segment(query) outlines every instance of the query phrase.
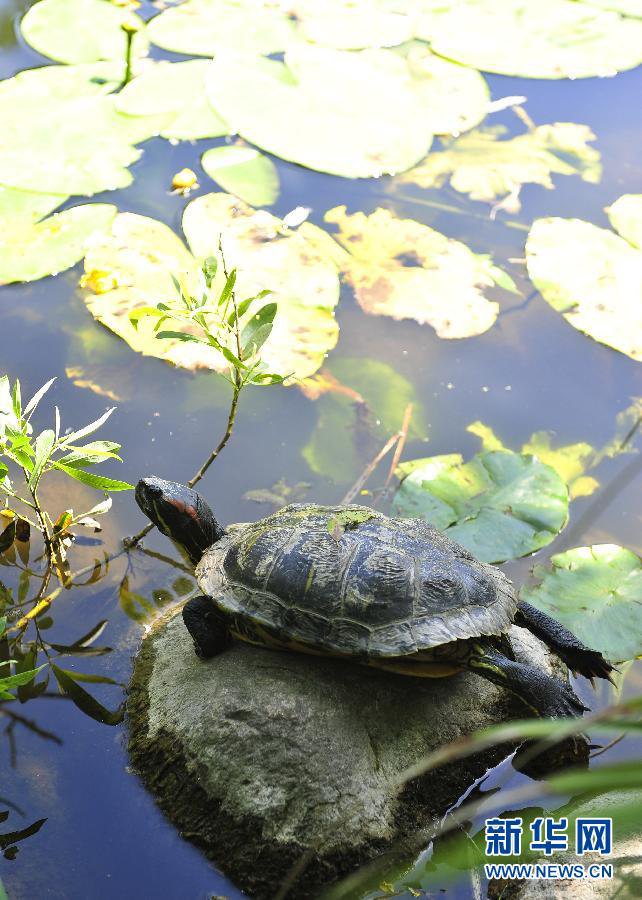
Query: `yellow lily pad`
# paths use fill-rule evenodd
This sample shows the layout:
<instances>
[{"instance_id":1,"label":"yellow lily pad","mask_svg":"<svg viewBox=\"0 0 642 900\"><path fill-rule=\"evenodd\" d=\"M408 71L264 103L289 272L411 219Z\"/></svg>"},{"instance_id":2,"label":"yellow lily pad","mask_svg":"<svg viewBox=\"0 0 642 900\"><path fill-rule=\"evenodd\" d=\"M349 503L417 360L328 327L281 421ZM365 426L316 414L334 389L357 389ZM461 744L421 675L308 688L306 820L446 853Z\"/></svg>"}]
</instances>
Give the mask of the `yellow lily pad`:
<instances>
[{"instance_id":1,"label":"yellow lily pad","mask_svg":"<svg viewBox=\"0 0 642 900\"><path fill-rule=\"evenodd\" d=\"M554 123L537 127L525 134L502 140L507 130L501 126L472 131L444 145L443 151L430 153L418 166L400 176L398 181L412 183L424 188L438 188L447 183L454 189L476 200L494 203L498 201L506 211L516 212L520 209L519 192L524 184L531 183L550 189L554 188L552 174L579 175L585 182L598 183L601 177L600 153L587 143L596 139L589 126L573 123Z\"/></svg>"},{"instance_id":2,"label":"yellow lily pad","mask_svg":"<svg viewBox=\"0 0 642 900\"><path fill-rule=\"evenodd\" d=\"M205 257L218 254L218 236L222 233L227 266L238 268L236 288L240 300L268 287L278 308L272 332L261 352L271 372L302 379L320 368L325 355L336 343L339 329L333 315L339 294L338 272L332 260L322 255L304 235L319 229L309 224L294 232L283 227L280 220L264 211L256 210L229 194L216 193L197 198L186 207L182 225L192 253L172 230L156 220L129 213L118 215L111 228L92 244L85 257L85 285L89 287L95 271L112 279L113 286L101 293L84 292L84 299L93 315L138 352L164 359L189 370L204 368L225 371L229 365L217 351L199 344L155 337L152 323L143 319L135 330L128 317L136 307L177 300L171 275L181 276L189 290L200 291L200 263Z\"/></svg>"},{"instance_id":3,"label":"yellow lily pad","mask_svg":"<svg viewBox=\"0 0 642 900\"><path fill-rule=\"evenodd\" d=\"M462 338L480 334L488 330L496 320L499 308L498 303L485 297L485 292L497 283L514 292L515 287L510 276L494 265L491 256L472 252L466 245L414 220L397 218L390 211L380 208L369 216L360 212L349 216L343 206L327 211L325 220L338 226L337 240L350 252L344 263L344 275L353 288L360 305L367 313L390 316L396 319L411 318L422 324L430 324L441 338Z\"/></svg>"},{"instance_id":4,"label":"yellow lily pad","mask_svg":"<svg viewBox=\"0 0 642 900\"><path fill-rule=\"evenodd\" d=\"M533 222L526 245L526 257L529 276L546 301L574 327L595 339L642 362L642 251L626 239L608 230L579 219L545 218ZM637 234L638 220L630 214L632 206L628 205L625 229L627 234Z\"/></svg>"},{"instance_id":5,"label":"yellow lily pad","mask_svg":"<svg viewBox=\"0 0 642 900\"><path fill-rule=\"evenodd\" d=\"M606 210L610 221L614 229L629 243L642 250L642 194L627 194L620 197Z\"/></svg>"},{"instance_id":6,"label":"yellow lily pad","mask_svg":"<svg viewBox=\"0 0 642 900\"><path fill-rule=\"evenodd\" d=\"M255 206L270 206L278 199L280 185L277 169L273 162L254 148L244 145L223 145L204 152L201 162L206 173L226 191Z\"/></svg>"}]
</instances>

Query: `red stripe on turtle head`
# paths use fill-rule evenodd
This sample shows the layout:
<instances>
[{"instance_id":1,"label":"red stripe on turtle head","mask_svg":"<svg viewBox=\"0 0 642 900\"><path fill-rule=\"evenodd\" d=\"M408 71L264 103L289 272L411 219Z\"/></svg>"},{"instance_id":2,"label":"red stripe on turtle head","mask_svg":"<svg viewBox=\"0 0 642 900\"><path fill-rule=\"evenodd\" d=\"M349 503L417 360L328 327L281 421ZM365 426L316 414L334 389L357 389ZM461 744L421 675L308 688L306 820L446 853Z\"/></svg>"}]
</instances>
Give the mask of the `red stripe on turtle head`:
<instances>
[{"instance_id":1,"label":"red stripe on turtle head","mask_svg":"<svg viewBox=\"0 0 642 900\"><path fill-rule=\"evenodd\" d=\"M170 505L175 507L180 513L184 513L194 520L198 520L198 513L194 505L187 505L186 502L178 498L174 498L167 501Z\"/></svg>"}]
</instances>

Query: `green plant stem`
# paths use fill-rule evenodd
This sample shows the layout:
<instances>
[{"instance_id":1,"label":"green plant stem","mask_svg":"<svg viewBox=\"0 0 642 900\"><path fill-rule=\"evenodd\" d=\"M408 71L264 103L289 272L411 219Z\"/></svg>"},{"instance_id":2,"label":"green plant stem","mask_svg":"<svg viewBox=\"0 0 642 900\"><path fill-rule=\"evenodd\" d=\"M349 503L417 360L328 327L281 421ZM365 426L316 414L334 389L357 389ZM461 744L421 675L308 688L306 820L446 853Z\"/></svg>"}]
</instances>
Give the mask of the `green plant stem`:
<instances>
[{"instance_id":1,"label":"green plant stem","mask_svg":"<svg viewBox=\"0 0 642 900\"><path fill-rule=\"evenodd\" d=\"M241 388L237 381L233 388L233 395L226 428L225 433L216 447L210 454L207 459L192 478L188 482L188 486L192 487L199 481L200 481L210 466L218 456L231 438L236 416Z\"/></svg>"},{"instance_id":2,"label":"green plant stem","mask_svg":"<svg viewBox=\"0 0 642 900\"><path fill-rule=\"evenodd\" d=\"M124 28L126 36L126 60L125 73L121 87L125 87L131 80L132 76L132 49L134 34L134 32Z\"/></svg>"}]
</instances>

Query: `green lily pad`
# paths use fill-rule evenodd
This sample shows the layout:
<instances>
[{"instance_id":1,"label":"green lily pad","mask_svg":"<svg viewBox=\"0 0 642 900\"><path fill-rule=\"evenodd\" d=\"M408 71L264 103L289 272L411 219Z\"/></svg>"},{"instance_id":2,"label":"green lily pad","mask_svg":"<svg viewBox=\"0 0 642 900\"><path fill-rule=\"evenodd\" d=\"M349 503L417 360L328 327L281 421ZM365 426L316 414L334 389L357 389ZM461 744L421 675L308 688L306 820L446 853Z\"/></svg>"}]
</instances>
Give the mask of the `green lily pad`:
<instances>
[{"instance_id":1,"label":"green lily pad","mask_svg":"<svg viewBox=\"0 0 642 900\"><path fill-rule=\"evenodd\" d=\"M432 140L431 123L405 63L399 55L387 50L348 52L301 44L286 51L284 62L229 53L217 54L210 86L210 100L236 133L266 151L312 169L352 178L374 177L407 169L427 153Z\"/></svg>"},{"instance_id":2,"label":"green lily pad","mask_svg":"<svg viewBox=\"0 0 642 900\"><path fill-rule=\"evenodd\" d=\"M28 10L21 22L21 31L27 43L40 53L62 63L89 63L104 60L124 61L126 53L126 35L122 28L124 21L140 28L133 41L133 51L136 56L144 55L147 49L143 20L128 9L120 8L107 0L40 0Z\"/></svg>"},{"instance_id":3,"label":"green lily pad","mask_svg":"<svg viewBox=\"0 0 642 900\"><path fill-rule=\"evenodd\" d=\"M620 71L633 68L642 62L642 22L638 19L621 17L618 13L574 0L539 0L535 3L524 0L463 0L455 3L437 5L424 18L416 30L417 36L429 41L436 53L479 70L512 76L555 79L613 75Z\"/></svg>"},{"instance_id":4,"label":"green lily pad","mask_svg":"<svg viewBox=\"0 0 642 900\"><path fill-rule=\"evenodd\" d=\"M606 658L616 663L636 658L642 655L642 562L636 554L620 546L609 543L576 548L554 555L551 559L551 568L536 566L533 573L539 581L538 585L523 588L520 593L523 599L555 618L571 630L587 645L602 652Z\"/></svg>"},{"instance_id":5,"label":"green lily pad","mask_svg":"<svg viewBox=\"0 0 642 900\"><path fill-rule=\"evenodd\" d=\"M336 49L355 50L376 47L391 47L410 41L414 36L412 16L401 11L388 9L386 5L368 0L324 0L323 4L315 0L295 0L290 7L296 17L299 36L311 42Z\"/></svg>"},{"instance_id":6,"label":"green lily pad","mask_svg":"<svg viewBox=\"0 0 642 900\"><path fill-rule=\"evenodd\" d=\"M94 316L139 352L167 360L186 369L209 368L223 372L229 365L217 351L199 344L154 338L153 325L143 320L135 330L128 317L136 307L176 300L172 275L182 275L189 289L196 293L199 288L200 262L207 256L218 255L219 234L223 234L227 266L238 268L236 287L239 298L253 295L264 288L271 289L278 309L272 332L261 352L271 372L303 378L316 371L337 340L338 330L333 311L340 295L336 265L317 250L315 244L304 236L318 230L310 224L294 232L282 227L280 220L264 211L252 208L228 194L218 193L201 196L187 206L182 223L192 253L172 230L158 221L134 214L120 214L99 240L94 240L85 257L85 302Z\"/></svg>"},{"instance_id":7,"label":"green lily pad","mask_svg":"<svg viewBox=\"0 0 642 900\"><path fill-rule=\"evenodd\" d=\"M546 218L536 220L532 225L526 245L526 257L529 276L546 301L574 327L595 339L642 362L642 251L632 243L610 231L579 219ZM618 212L617 203L611 208L615 221L624 222L625 233L637 237L640 220L634 214L641 206L627 202Z\"/></svg>"},{"instance_id":8,"label":"green lily pad","mask_svg":"<svg viewBox=\"0 0 642 900\"><path fill-rule=\"evenodd\" d=\"M642 194L627 194L620 197L606 210L612 226L624 239L637 248L642 250Z\"/></svg>"},{"instance_id":9,"label":"green lily pad","mask_svg":"<svg viewBox=\"0 0 642 900\"><path fill-rule=\"evenodd\" d=\"M413 46L404 53L381 49L348 52L302 43L287 49L284 62L229 53L217 55L210 84L210 100L235 132L266 151L309 168L350 178L373 177L406 170L427 154L435 132L448 133L472 127L484 117L488 103L488 90L480 74L437 58L424 47Z\"/></svg>"},{"instance_id":10,"label":"green lily pad","mask_svg":"<svg viewBox=\"0 0 642 900\"><path fill-rule=\"evenodd\" d=\"M140 152L134 145L155 133L149 121L118 114L114 106L114 96L109 93L119 83L114 78L120 67L112 62L72 66L49 66L25 71L0 83L0 182L3 186L59 195L88 195L127 186L133 180L127 167L140 157Z\"/></svg>"},{"instance_id":11,"label":"green lily pad","mask_svg":"<svg viewBox=\"0 0 642 900\"><path fill-rule=\"evenodd\" d=\"M525 134L501 141L507 130L503 126L472 131L446 144L441 152L430 153L419 165L399 177L399 181L412 183L424 188L441 187L448 182L452 188L477 200L496 203L511 213L520 210L519 191L524 184L531 183L553 190L552 174L577 175L589 183L598 183L601 177L600 153L587 144L596 138L588 126L572 123L554 123L537 127Z\"/></svg>"},{"instance_id":12,"label":"green lily pad","mask_svg":"<svg viewBox=\"0 0 642 900\"><path fill-rule=\"evenodd\" d=\"M0 186L0 225L4 228L10 222L29 222L34 223L43 218L54 210L68 199L68 195L50 194Z\"/></svg>"},{"instance_id":13,"label":"green lily pad","mask_svg":"<svg viewBox=\"0 0 642 900\"><path fill-rule=\"evenodd\" d=\"M153 43L167 50L184 54L211 57L223 50L241 49L245 52L267 55L283 51L293 36L294 26L286 11L279 10L278 5L268 6L255 0L189 0L179 6L165 10L151 20L147 27L149 38Z\"/></svg>"},{"instance_id":14,"label":"green lily pad","mask_svg":"<svg viewBox=\"0 0 642 900\"><path fill-rule=\"evenodd\" d=\"M304 391L312 399L316 400L317 422L301 453L312 471L335 482L344 483L354 480L367 462L375 455L392 433L401 427L404 411L409 402L413 404L410 432L411 439L424 437L427 432L424 412L411 383L386 363L368 358L336 358L314 378L304 384Z\"/></svg>"},{"instance_id":15,"label":"green lily pad","mask_svg":"<svg viewBox=\"0 0 642 900\"><path fill-rule=\"evenodd\" d=\"M178 63L163 62L155 64L136 77L117 95L115 103L118 111L130 116L143 117L151 116L160 123L159 133L163 138L179 140L194 140L221 136L228 133L227 125L214 110L206 97L205 82L212 64L204 60L191 60Z\"/></svg>"},{"instance_id":16,"label":"green lily pad","mask_svg":"<svg viewBox=\"0 0 642 900\"><path fill-rule=\"evenodd\" d=\"M269 206L275 202L279 194L279 176L275 165L269 159L254 148L241 145L225 145L210 149L203 154L201 162L205 172L226 191L233 194L253 206Z\"/></svg>"},{"instance_id":17,"label":"green lily pad","mask_svg":"<svg viewBox=\"0 0 642 900\"><path fill-rule=\"evenodd\" d=\"M443 455L402 463L396 471L401 483L393 501L392 508L395 515L423 518L461 544L483 561L497 563L527 555L550 543L564 526L568 515L568 491L565 483L554 469L530 455L503 450L482 452L466 463L460 454Z\"/></svg>"},{"instance_id":18,"label":"green lily pad","mask_svg":"<svg viewBox=\"0 0 642 900\"><path fill-rule=\"evenodd\" d=\"M344 206L327 211L325 220L338 226L337 240L348 250L343 266L345 276L353 288L359 304L367 313L390 316L396 319L412 318L418 322L430 324L441 338L462 338L480 334L488 330L496 321L499 305L484 295L495 284L511 291L517 290L509 275L494 265L489 255L473 253L466 245L414 220L397 218L388 210L380 208L369 216L360 212L349 216Z\"/></svg>"},{"instance_id":19,"label":"green lily pad","mask_svg":"<svg viewBox=\"0 0 642 900\"><path fill-rule=\"evenodd\" d=\"M33 281L70 268L82 258L87 241L93 233L109 227L117 212L116 207L108 204L87 204L65 210L37 223L28 220L12 219L0 219L0 284L22 281Z\"/></svg>"}]
</instances>

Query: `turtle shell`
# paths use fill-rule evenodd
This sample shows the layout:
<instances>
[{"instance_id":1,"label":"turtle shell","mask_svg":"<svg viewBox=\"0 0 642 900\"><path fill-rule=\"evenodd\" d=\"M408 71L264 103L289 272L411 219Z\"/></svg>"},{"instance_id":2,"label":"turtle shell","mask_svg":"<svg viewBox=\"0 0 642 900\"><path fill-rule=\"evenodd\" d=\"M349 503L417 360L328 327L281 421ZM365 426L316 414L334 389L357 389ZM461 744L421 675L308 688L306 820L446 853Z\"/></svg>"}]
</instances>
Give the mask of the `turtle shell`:
<instances>
[{"instance_id":1,"label":"turtle shell","mask_svg":"<svg viewBox=\"0 0 642 900\"><path fill-rule=\"evenodd\" d=\"M200 588L212 597L223 612L267 629L279 640L300 642L325 652L373 658L403 656L458 640L506 631L514 618L517 602L511 582L497 569L474 558L468 551L422 520L392 518L363 506L327 506L294 503L257 522L233 529L207 551L195 570Z\"/></svg>"}]
</instances>

